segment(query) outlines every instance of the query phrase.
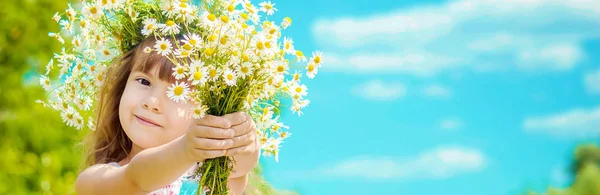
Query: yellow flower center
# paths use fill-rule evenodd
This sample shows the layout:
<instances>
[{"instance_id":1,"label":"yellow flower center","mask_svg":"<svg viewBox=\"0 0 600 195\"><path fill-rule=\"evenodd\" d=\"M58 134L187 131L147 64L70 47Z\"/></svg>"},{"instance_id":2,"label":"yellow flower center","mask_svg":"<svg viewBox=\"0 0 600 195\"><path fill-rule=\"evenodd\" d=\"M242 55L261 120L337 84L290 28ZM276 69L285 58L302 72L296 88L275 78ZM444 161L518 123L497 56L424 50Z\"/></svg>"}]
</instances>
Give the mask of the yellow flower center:
<instances>
[{"instance_id":1,"label":"yellow flower center","mask_svg":"<svg viewBox=\"0 0 600 195\"><path fill-rule=\"evenodd\" d=\"M212 56L214 52L213 49L209 48L206 48L204 52L206 54L204 55L211 56Z\"/></svg>"},{"instance_id":2,"label":"yellow flower center","mask_svg":"<svg viewBox=\"0 0 600 195\"><path fill-rule=\"evenodd\" d=\"M296 52L297 57L303 57L304 56L302 51L298 50Z\"/></svg>"},{"instance_id":3,"label":"yellow flower center","mask_svg":"<svg viewBox=\"0 0 600 195\"><path fill-rule=\"evenodd\" d=\"M227 43L227 36L226 35L222 37L221 36L220 42L223 46L224 45Z\"/></svg>"},{"instance_id":4,"label":"yellow flower center","mask_svg":"<svg viewBox=\"0 0 600 195\"><path fill-rule=\"evenodd\" d=\"M246 54L242 54L242 59L245 63L246 62L250 59L249 58Z\"/></svg>"},{"instance_id":5,"label":"yellow flower center","mask_svg":"<svg viewBox=\"0 0 600 195\"><path fill-rule=\"evenodd\" d=\"M296 87L295 91L298 93L302 92L302 88L300 87Z\"/></svg>"},{"instance_id":6,"label":"yellow flower center","mask_svg":"<svg viewBox=\"0 0 600 195\"><path fill-rule=\"evenodd\" d=\"M244 66L241 68L241 72L246 73L248 73L249 69L250 68Z\"/></svg>"},{"instance_id":7,"label":"yellow flower center","mask_svg":"<svg viewBox=\"0 0 600 195\"><path fill-rule=\"evenodd\" d=\"M256 44L256 47L260 50L264 49L264 46L262 42L258 41Z\"/></svg>"},{"instance_id":8,"label":"yellow flower center","mask_svg":"<svg viewBox=\"0 0 600 195\"><path fill-rule=\"evenodd\" d=\"M273 34L277 32L277 30L276 29L272 29L268 32L271 34Z\"/></svg>"},{"instance_id":9,"label":"yellow flower center","mask_svg":"<svg viewBox=\"0 0 600 195\"><path fill-rule=\"evenodd\" d=\"M74 118L73 114L69 114L71 113L67 114L67 118L69 119L73 119Z\"/></svg>"},{"instance_id":10,"label":"yellow flower center","mask_svg":"<svg viewBox=\"0 0 600 195\"><path fill-rule=\"evenodd\" d=\"M227 9L229 12L233 12L235 10L235 6L234 8L233 4L230 4L227 8Z\"/></svg>"},{"instance_id":11,"label":"yellow flower center","mask_svg":"<svg viewBox=\"0 0 600 195\"><path fill-rule=\"evenodd\" d=\"M214 77L217 75L217 71L213 69L212 68L209 72L209 76Z\"/></svg>"},{"instance_id":12,"label":"yellow flower center","mask_svg":"<svg viewBox=\"0 0 600 195\"><path fill-rule=\"evenodd\" d=\"M279 130L279 126L278 125L274 125L272 129L275 131Z\"/></svg>"},{"instance_id":13,"label":"yellow flower center","mask_svg":"<svg viewBox=\"0 0 600 195\"><path fill-rule=\"evenodd\" d=\"M197 41L194 39L190 39L189 42L190 44L195 45L196 45Z\"/></svg>"},{"instance_id":14,"label":"yellow flower center","mask_svg":"<svg viewBox=\"0 0 600 195\"><path fill-rule=\"evenodd\" d=\"M228 23L229 22L229 18L227 16L223 15L220 17L220 20L224 23Z\"/></svg>"},{"instance_id":15,"label":"yellow flower center","mask_svg":"<svg viewBox=\"0 0 600 195\"><path fill-rule=\"evenodd\" d=\"M317 64L318 64L322 61L321 60L320 56L316 56L313 61Z\"/></svg>"},{"instance_id":16,"label":"yellow flower center","mask_svg":"<svg viewBox=\"0 0 600 195\"><path fill-rule=\"evenodd\" d=\"M271 43L269 42L265 42L265 47L269 49L271 48Z\"/></svg>"},{"instance_id":17,"label":"yellow flower center","mask_svg":"<svg viewBox=\"0 0 600 195\"><path fill-rule=\"evenodd\" d=\"M268 10L272 9L272 6L269 4L267 4L263 7L266 7L264 8Z\"/></svg>"},{"instance_id":18,"label":"yellow flower center","mask_svg":"<svg viewBox=\"0 0 600 195\"><path fill-rule=\"evenodd\" d=\"M102 5L105 5L109 3L107 2L109 1L105 0L100 1L102 2Z\"/></svg>"},{"instance_id":19,"label":"yellow flower center","mask_svg":"<svg viewBox=\"0 0 600 195\"><path fill-rule=\"evenodd\" d=\"M196 80L200 80L202 77L203 76L201 72L195 72L194 75L194 79Z\"/></svg>"},{"instance_id":20,"label":"yellow flower center","mask_svg":"<svg viewBox=\"0 0 600 195\"><path fill-rule=\"evenodd\" d=\"M80 22L80 26L83 28L87 27L86 26L86 24L85 20L81 20Z\"/></svg>"},{"instance_id":21,"label":"yellow flower center","mask_svg":"<svg viewBox=\"0 0 600 195\"><path fill-rule=\"evenodd\" d=\"M284 66L280 65L277 67L277 71L280 72L280 73L285 71L285 70Z\"/></svg>"},{"instance_id":22,"label":"yellow flower center","mask_svg":"<svg viewBox=\"0 0 600 195\"><path fill-rule=\"evenodd\" d=\"M103 54L107 56L111 54L110 53L108 50L105 50L104 49Z\"/></svg>"},{"instance_id":23,"label":"yellow flower center","mask_svg":"<svg viewBox=\"0 0 600 195\"><path fill-rule=\"evenodd\" d=\"M314 64L311 63L310 65L309 63L307 68L309 72L312 72L313 71L315 67Z\"/></svg>"},{"instance_id":24,"label":"yellow flower center","mask_svg":"<svg viewBox=\"0 0 600 195\"><path fill-rule=\"evenodd\" d=\"M196 115L200 115L201 114L201 110L199 109L195 109L194 112Z\"/></svg>"},{"instance_id":25,"label":"yellow flower center","mask_svg":"<svg viewBox=\"0 0 600 195\"><path fill-rule=\"evenodd\" d=\"M90 13L95 14L96 14L98 10L97 11L96 7L91 7L90 9Z\"/></svg>"},{"instance_id":26,"label":"yellow flower center","mask_svg":"<svg viewBox=\"0 0 600 195\"><path fill-rule=\"evenodd\" d=\"M209 35L208 40L212 42L216 40L217 38L218 37L214 34L210 34L212 35Z\"/></svg>"},{"instance_id":27,"label":"yellow flower center","mask_svg":"<svg viewBox=\"0 0 600 195\"><path fill-rule=\"evenodd\" d=\"M160 45L161 50L166 50L167 48L167 44L163 43Z\"/></svg>"},{"instance_id":28,"label":"yellow flower center","mask_svg":"<svg viewBox=\"0 0 600 195\"><path fill-rule=\"evenodd\" d=\"M184 90L182 86L176 86L174 90L173 90L175 95L178 96L182 95Z\"/></svg>"},{"instance_id":29,"label":"yellow flower center","mask_svg":"<svg viewBox=\"0 0 600 195\"><path fill-rule=\"evenodd\" d=\"M233 75L232 74L228 74L227 77L227 79L231 81L232 79L233 81Z\"/></svg>"},{"instance_id":30,"label":"yellow flower center","mask_svg":"<svg viewBox=\"0 0 600 195\"><path fill-rule=\"evenodd\" d=\"M169 19L166 23L167 26L174 26L175 25L174 21L170 20Z\"/></svg>"},{"instance_id":31,"label":"yellow flower center","mask_svg":"<svg viewBox=\"0 0 600 195\"><path fill-rule=\"evenodd\" d=\"M148 24L147 29L147 30L151 30L153 28L153 24Z\"/></svg>"},{"instance_id":32,"label":"yellow flower center","mask_svg":"<svg viewBox=\"0 0 600 195\"><path fill-rule=\"evenodd\" d=\"M187 4L182 2L182 4L181 2L179 6L182 8L187 8Z\"/></svg>"},{"instance_id":33,"label":"yellow flower center","mask_svg":"<svg viewBox=\"0 0 600 195\"><path fill-rule=\"evenodd\" d=\"M181 54L179 54L183 57L187 57L189 54L190 53L186 50L181 51Z\"/></svg>"},{"instance_id":34,"label":"yellow flower center","mask_svg":"<svg viewBox=\"0 0 600 195\"><path fill-rule=\"evenodd\" d=\"M186 50L191 50L192 48L192 46L191 45L186 43L186 44L183 45L183 48Z\"/></svg>"},{"instance_id":35,"label":"yellow flower center","mask_svg":"<svg viewBox=\"0 0 600 195\"><path fill-rule=\"evenodd\" d=\"M103 75L102 74L98 74L97 79L99 81L103 81Z\"/></svg>"},{"instance_id":36,"label":"yellow flower center","mask_svg":"<svg viewBox=\"0 0 600 195\"><path fill-rule=\"evenodd\" d=\"M216 20L216 16L212 14L209 14L207 17L207 19L211 21L215 21Z\"/></svg>"},{"instance_id":37,"label":"yellow flower center","mask_svg":"<svg viewBox=\"0 0 600 195\"><path fill-rule=\"evenodd\" d=\"M239 15L245 20L248 20L248 14L247 13L243 13Z\"/></svg>"},{"instance_id":38,"label":"yellow flower center","mask_svg":"<svg viewBox=\"0 0 600 195\"><path fill-rule=\"evenodd\" d=\"M285 49L287 49L285 50L290 49L291 45L289 42L286 42L285 45Z\"/></svg>"},{"instance_id":39,"label":"yellow flower center","mask_svg":"<svg viewBox=\"0 0 600 195\"><path fill-rule=\"evenodd\" d=\"M179 74L183 74L184 72L184 68L183 67L179 67L177 70L178 75Z\"/></svg>"}]
</instances>

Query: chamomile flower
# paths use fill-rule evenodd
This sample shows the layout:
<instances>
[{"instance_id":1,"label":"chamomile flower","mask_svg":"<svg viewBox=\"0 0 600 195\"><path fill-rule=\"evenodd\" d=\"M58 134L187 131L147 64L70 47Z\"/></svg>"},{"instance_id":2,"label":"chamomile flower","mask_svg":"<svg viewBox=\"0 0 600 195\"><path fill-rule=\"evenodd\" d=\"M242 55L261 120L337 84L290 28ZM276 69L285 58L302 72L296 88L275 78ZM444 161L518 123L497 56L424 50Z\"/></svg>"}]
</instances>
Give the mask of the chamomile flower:
<instances>
[{"instance_id":1,"label":"chamomile flower","mask_svg":"<svg viewBox=\"0 0 600 195\"><path fill-rule=\"evenodd\" d=\"M312 53L313 57L309 60L312 62L316 65L319 66L322 64L323 53L319 51L316 51Z\"/></svg>"},{"instance_id":2,"label":"chamomile flower","mask_svg":"<svg viewBox=\"0 0 600 195\"><path fill-rule=\"evenodd\" d=\"M52 69L54 64L54 63L53 59L50 59L50 60L46 66L46 73L44 74L48 75Z\"/></svg>"},{"instance_id":3,"label":"chamomile flower","mask_svg":"<svg viewBox=\"0 0 600 195\"><path fill-rule=\"evenodd\" d=\"M102 14L103 16L103 11L102 6L98 3L87 3L83 8L82 14L86 17L89 18L98 19Z\"/></svg>"},{"instance_id":4,"label":"chamomile flower","mask_svg":"<svg viewBox=\"0 0 600 195\"><path fill-rule=\"evenodd\" d=\"M75 127L77 121L76 121L79 115L77 111L75 111L72 107L68 106L67 108L62 110L61 113L61 117L65 123L69 126Z\"/></svg>"},{"instance_id":5,"label":"chamomile flower","mask_svg":"<svg viewBox=\"0 0 600 195\"><path fill-rule=\"evenodd\" d=\"M204 12L201 16L201 24L202 24L206 27L207 27L211 28L216 26L217 22L217 17L213 14L207 11L208 12Z\"/></svg>"},{"instance_id":6,"label":"chamomile flower","mask_svg":"<svg viewBox=\"0 0 600 195\"><path fill-rule=\"evenodd\" d=\"M178 23L177 25L173 20L169 20L164 24L160 24L160 28L162 29L162 33L165 34L178 34L180 31Z\"/></svg>"},{"instance_id":7,"label":"chamomile flower","mask_svg":"<svg viewBox=\"0 0 600 195\"><path fill-rule=\"evenodd\" d=\"M275 4L270 2L271 1L266 1L268 2L263 2L258 5L261 6L260 10L264 12L268 15L273 15L275 11L278 11L276 10L278 9L274 8Z\"/></svg>"},{"instance_id":8,"label":"chamomile flower","mask_svg":"<svg viewBox=\"0 0 600 195\"><path fill-rule=\"evenodd\" d=\"M40 77L39 81L43 88L47 91L51 90L51 82L49 78L45 75L44 75Z\"/></svg>"},{"instance_id":9,"label":"chamomile flower","mask_svg":"<svg viewBox=\"0 0 600 195\"><path fill-rule=\"evenodd\" d=\"M170 41L169 40L165 40L165 38L161 38L161 40L157 40L155 45L154 47L158 53L164 56L168 55L172 50L172 46Z\"/></svg>"},{"instance_id":10,"label":"chamomile flower","mask_svg":"<svg viewBox=\"0 0 600 195\"><path fill-rule=\"evenodd\" d=\"M95 127L94 121L92 117L89 117L88 120L87 126L90 130L94 131L96 130Z\"/></svg>"},{"instance_id":11,"label":"chamomile flower","mask_svg":"<svg viewBox=\"0 0 600 195\"><path fill-rule=\"evenodd\" d=\"M207 80L208 76L208 68L204 67L199 67L197 68L191 68L190 74L188 80L189 81L191 81L191 84L194 85L199 85L201 86L205 84Z\"/></svg>"},{"instance_id":12,"label":"chamomile flower","mask_svg":"<svg viewBox=\"0 0 600 195\"><path fill-rule=\"evenodd\" d=\"M185 77L186 76L188 71L186 66L180 65L178 65L172 69L173 71L172 76L176 77L174 78L178 80L179 80Z\"/></svg>"},{"instance_id":13,"label":"chamomile flower","mask_svg":"<svg viewBox=\"0 0 600 195\"><path fill-rule=\"evenodd\" d=\"M253 71L253 68L252 63L246 62L244 62L240 64L242 65L237 66L237 72L241 78L245 78L247 76L251 75Z\"/></svg>"},{"instance_id":14,"label":"chamomile flower","mask_svg":"<svg viewBox=\"0 0 600 195\"><path fill-rule=\"evenodd\" d=\"M295 52L294 47L294 43L292 39L287 37L284 37L283 50L284 50L286 54L294 54Z\"/></svg>"},{"instance_id":15,"label":"chamomile flower","mask_svg":"<svg viewBox=\"0 0 600 195\"><path fill-rule=\"evenodd\" d=\"M211 81L215 81L218 79L219 73L217 72L219 72L216 68L212 67L211 66L208 70L208 79Z\"/></svg>"},{"instance_id":16,"label":"chamomile flower","mask_svg":"<svg viewBox=\"0 0 600 195\"><path fill-rule=\"evenodd\" d=\"M58 23L59 22L61 18L59 14L58 13L57 11L53 16L52 19L56 22Z\"/></svg>"},{"instance_id":17,"label":"chamomile flower","mask_svg":"<svg viewBox=\"0 0 600 195\"><path fill-rule=\"evenodd\" d=\"M198 104L199 105L195 105L192 109L192 117L195 119L199 119L203 118L206 114L206 112L208 109L208 107L204 105Z\"/></svg>"},{"instance_id":18,"label":"chamomile flower","mask_svg":"<svg viewBox=\"0 0 600 195\"><path fill-rule=\"evenodd\" d=\"M304 84L292 83L289 89L289 92L292 97L293 97L299 94L300 98L306 95L307 95L307 88ZM298 98L293 98L296 99Z\"/></svg>"},{"instance_id":19,"label":"chamomile flower","mask_svg":"<svg viewBox=\"0 0 600 195\"><path fill-rule=\"evenodd\" d=\"M234 71L230 70L231 69L226 69L223 75L223 79L224 79L226 85L231 86L235 86L236 84L237 76Z\"/></svg>"},{"instance_id":20,"label":"chamomile flower","mask_svg":"<svg viewBox=\"0 0 600 195\"><path fill-rule=\"evenodd\" d=\"M202 45L202 39L198 35L194 33L192 33L184 35L184 43L191 45L193 48L191 49L200 49Z\"/></svg>"},{"instance_id":21,"label":"chamomile flower","mask_svg":"<svg viewBox=\"0 0 600 195\"><path fill-rule=\"evenodd\" d=\"M158 27L156 20L157 19L152 18L148 18L143 21L143 24L144 26L141 32L144 36L147 36L153 33Z\"/></svg>"},{"instance_id":22,"label":"chamomile flower","mask_svg":"<svg viewBox=\"0 0 600 195\"><path fill-rule=\"evenodd\" d=\"M185 103L187 102L188 96L190 92L190 90L187 83L183 82L176 81L176 83L171 85L167 90L168 90L167 95L170 99L178 103L182 102Z\"/></svg>"},{"instance_id":23,"label":"chamomile flower","mask_svg":"<svg viewBox=\"0 0 600 195\"><path fill-rule=\"evenodd\" d=\"M295 53L296 55L296 59L302 62L306 62L307 60L302 51L298 50L297 49Z\"/></svg>"},{"instance_id":24,"label":"chamomile flower","mask_svg":"<svg viewBox=\"0 0 600 195\"><path fill-rule=\"evenodd\" d=\"M306 71L307 76L311 79L313 79L318 72L318 67L313 62L309 62L306 67L307 73Z\"/></svg>"},{"instance_id":25,"label":"chamomile flower","mask_svg":"<svg viewBox=\"0 0 600 195\"><path fill-rule=\"evenodd\" d=\"M143 53L147 53L147 54L152 52L152 48L150 47L145 47L143 51L145 52Z\"/></svg>"},{"instance_id":26,"label":"chamomile flower","mask_svg":"<svg viewBox=\"0 0 600 195\"><path fill-rule=\"evenodd\" d=\"M282 22L281 25L283 29L287 29L290 25L291 27L292 21L290 17L285 17Z\"/></svg>"}]
</instances>

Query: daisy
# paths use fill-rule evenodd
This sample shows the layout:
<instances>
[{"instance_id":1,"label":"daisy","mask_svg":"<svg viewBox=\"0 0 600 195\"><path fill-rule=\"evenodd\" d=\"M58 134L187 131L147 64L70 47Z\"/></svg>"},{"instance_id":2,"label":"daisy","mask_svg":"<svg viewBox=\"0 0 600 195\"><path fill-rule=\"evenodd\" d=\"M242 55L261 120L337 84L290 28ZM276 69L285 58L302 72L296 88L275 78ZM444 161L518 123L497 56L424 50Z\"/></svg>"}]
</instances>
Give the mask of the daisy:
<instances>
[{"instance_id":1,"label":"daisy","mask_svg":"<svg viewBox=\"0 0 600 195\"><path fill-rule=\"evenodd\" d=\"M260 10L264 12L268 15L273 15L275 11L277 11L276 7L275 9L274 6L276 4L269 2L271 1L266 1L268 2L263 2L258 5L261 6Z\"/></svg>"},{"instance_id":2,"label":"daisy","mask_svg":"<svg viewBox=\"0 0 600 195\"><path fill-rule=\"evenodd\" d=\"M79 94L75 100L75 103L79 109L84 110L89 110L91 106L92 102L92 100L88 97L80 95Z\"/></svg>"},{"instance_id":3,"label":"daisy","mask_svg":"<svg viewBox=\"0 0 600 195\"><path fill-rule=\"evenodd\" d=\"M165 34L178 34L180 32L179 28L180 28L178 24L177 24L173 21L172 20L168 20L165 24L161 24L160 26L162 29L162 33Z\"/></svg>"},{"instance_id":4,"label":"daisy","mask_svg":"<svg viewBox=\"0 0 600 195\"><path fill-rule=\"evenodd\" d=\"M237 66L237 72L241 78L245 78L247 76L251 75L253 71L252 63L247 62L245 62L240 65L241 66Z\"/></svg>"},{"instance_id":5,"label":"daisy","mask_svg":"<svg viewBox=\"0 0 600 195\"><path fill-rule=\"evenodd\" d=\"M59 22L61 18L58 12L57 12L53 15L52 19L56 22L58 23Z\"/></svg>"},{"instance_id":6,"label":"daisy","mask_svg":"<svg viewBox=\"0 0 600 195\"><path fill-rule=\"evenodd\" d=\"M191 49L200 49L202 45L202 39L197 34L193 33L189 34L184 35L184 43L190 44L193 48Z\"/></svg>"},{"instance_id":7,"label":"daisy","mask_svg":"<svg viewBox=\"0 0 600 195\"><path fill-rule=\"evenodd\" d=\"M312 53L313 56L310 61L312 61L315 65L320 66L322 62L323 54L323 53L319 51L316 51Z\"/></svg>"},{"instance_id":8,"label":"daisy","mask_svg":"<svg viewBox=\"0 0 600 195\"><path fill-rule=\"evenodd\" d=\"M301 97L307 95L307 88L304 84L300 84L293 82L295 83L292 83L289 89L289 93L293 96L291 97L298 95ZM295 98L293 99L297 99L299 98Z\"/></svg>"},{"instance_id":9,"label":"daisy","mask_svg":"<svg viewBox=\"0 0 600 195\"><path fill-rule=\"evenodd\" d=\"M181 65L178 65L172 69L173 71L172 76L176 77L174 78L178 80L179 80L187 75L187 69L186 67Z\"/></svg>"},{"instance_id":10,"label":"daisy","mask_svg":"<svg viewBox=\"0 0 600 195\"><path fill-rule=\"evenodd\" d=\"M181 82L176 81L176 83L171 85L168 89L167 96L172 100L178 103L181 102L186 103L188 98L189 92L190 94L190 89L188 88L188 84L184 82L179 83Z\"/></svg>"},{"instance_id":11,"label":"daisy","mask_svg":"<svg viewBox=\"0 0 600 195\"><path fill-rule=\"evenodd\" d=\"M192 117L195 119L199 119L203 118L206 114L206 112L208 109L208 107L207 106L198 104L192 108Z\"/></svg>"},{"instance_id":12,"label":"daisy","mask_svg":"<svg viewBox=\"0 0 600 195\"><path fill-rule=\"evenodd\" d=\"M53 70L53 63L54 65L53 60L54 59L50 59L50 60L46 66L46 74L47 76L50 72L52 68Z\"/></svg>"},{"instance_id":13,"label":"daisy","mask_svg":"<svg viewBox=\"0 0 600 195\"><path fill-rule=\"evenodd\" d=\"M207 76L208 69L205 67L199 67L197 68L191 68L190 75L188 81L189 81L193 82L190 84L195 85L199 85L201 86L205 84L207 80Z\"/></svg>"},{"instance_id":14,"label":"daisy","mask_svg":"<svg viewBox=\"0 0 600 195\"><path fill-rule=\"evenodd\" d=\"M277 62L273 62L273 68L275 73L280 75L287 74L287 71L289 68L286 63L279 61L275 61Z\"/></svg>"},{"instance_id":15,"label":"daisy","mask_svg":"<svg viewBox=\"0 0 600 195\"><path fill-rule=\"evenodd\" d=\"M175 49L177 50L173 53L177 56L175 57L181 58L185 58L190 56L192 51L191 50L191 46L189 46L189 50L183 47L179 49ZM184 46L186 46L185 44Z\"/></svg>"},{"instance_id":16,"label":"daisy","mask_svg":"<svg viewBox=\"0 0 600 195\"><path fill-rule=\"evenodd\" d=\"M208 71L208 76L211 81L216 81L218 77L218 73L217 69L213 68L215 67L210 67Z\"/></svg>"},{"instance_id":17,"label":"daisy","mask_svg":"<svg viewBox=\"0 0 600 195\"><path fill-rule=\"evenodd\" d=\"M294 47L293 43L294 43L292 39L287 37L284 37L284 48L283 48L286 54L291 54L295 53Z\"/></svg>"},{"instance_id":18,"label":"daisy","mask_svg":"<svg viewBox=\"0 0 600 195\"><path fill-rule=\"evenodd\" d=\"M98 3L87 3L84 7L82 13L85 17L89 18L98 19L102 14L103 16L103 10L100 4Z\"/></svg>"},{"instance_id":19,"label":"daisy","mask_svg":"<svg viewBox=\"0 0 600 195\"><path fill-rule=\"evenodd\" d=\"M311 62L310 61L306 67L307 71L307 76L311 79L313 79L318 72L318 68L317 67L314 63Z\"/></svg>"},{"instance_id":20,"label":"daisy","mask_svg":"<svg viewBox=\"0 0 600 195\"><path fill-rule=\"evenodd\" d=\"M160 40L156 41L156 45L154 47L157 51L157 52L163 56L165 56L171 52L172 50L171 51L172 46L169 40L165 40L164 37Z\"/></svg>"},{"instance_id":21,"label":"daisy","mask_svg":"<svg viewBox=\"0 0 600 195\"><path fill-rule=\"evenodd\" d=\"M152 52L152 48L150 47L145 47L143 51L145 52L143 53L151 53Z\"/></svg>"},{"instance_id":22,"label":"daisy","mask_svg":"<svg viewBox=\"0 0 600 195\"><path fill-rule=\"evenodd\" d=\"M281 132L278 132L279 139L284 139L290 137L292 134L288 132L279 131Z\"/></svg>"},{"instance_id":23,"label":"daisy","mask_svg":"<svg viewBox=\"0 0 600 195\"><path fill-rule=\"evenodd\" d=\"M158 27L156 20L157 19L150 18L143 20L143 24L144 26L141 32L144 36L147 36L154 32Z\"/></svg>"},{"instance_id":24,"label":"daisy","mask_svg":"<svg viewBox=\"0 0 600 195\"><path fill-rule=\"evenodd\" d=\"M78 114L72 107L68 106L67 109L61 109L61 117L65 123L69 126L75 127L76 121L78 117Z\"/></svg>"},{"instance_id":25,"label":"daisy","mask_svg":"<svg viewBox=\"0 0 600 195\"><path fill-rule=\"evenodd\" d=\"M217 24L216 19L217 19L216 16L208 12L204 12L201 17L202 24L206 26L207 27L213 27Z\"/></svg>"},{"instance_id":26,"label":"daisy","mask_svg":"<svg viewBox=\"0 0 600 195\"><path fill-rule=\"evenodd\" d=\"M41 76L41 77L39 81L43 88L47 91L49 91L51 88L51 83L49 79L46 75L45 75Z\"/></svg>"},{"instance_id":27,"label":"daisy","mask_svg":"<svg viewBox=\"0 0 600 195\"><path fill-rule=\"evenodd\" d=\"M77 13L76 12L73 8L72 8L70 3L68 3L68 9L66 10L66 14L70 21L73 21L74 20Z\"/></svg>"},{"instance_id":28,"label":"daisy","mask_svg":"<svg viewBox=\"0 0 600 195\"><path fill-rule=\"evenodd\" d=\"M305 61L307 60L302 51L298 50L296 50L296 57L299 61L303 62L307 62Z\"/></svg>"},{"instance_id":29,"label":"daisy","mask_svg":"<svg viewBox=\"0 0 600 195\"><path fill-rule=\"evenodd\" d=\"M223 75L224 81L225 79L225 84L229 86L235 86L237 78L237 75L232 70L228 69L226 69Z\"/></svg>"},{"instance_id":30,"label":"daisy","mask_svg":"<svg viewBox=\"0 0 600 195\"><path fill-rule=\"evenodd\" d=\"M291 26L292 22L291 18L289 17L285 17L282 22L281 25L283 29L285 29L290 26Z\"/></svg>"}]
</instances>

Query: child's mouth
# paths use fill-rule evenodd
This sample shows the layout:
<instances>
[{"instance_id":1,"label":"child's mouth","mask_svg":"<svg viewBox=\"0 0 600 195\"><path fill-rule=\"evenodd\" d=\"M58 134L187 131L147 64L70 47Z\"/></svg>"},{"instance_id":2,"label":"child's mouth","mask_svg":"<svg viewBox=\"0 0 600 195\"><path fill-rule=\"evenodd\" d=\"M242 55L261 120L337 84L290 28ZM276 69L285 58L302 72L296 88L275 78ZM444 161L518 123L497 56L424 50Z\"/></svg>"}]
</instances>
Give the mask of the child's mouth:
<instances>
[{"instance_id":1,"label":"child's mouth","mask_svg":"<svg viewBox=\"0 0 600 195\"><path fill-rule=\"evenodd\" d=\"M154 127L161 127L161 126L148 119L143 118L136 115L134 115L138 122L139 122L144 125Z\"/></svg>"}]
</instances>

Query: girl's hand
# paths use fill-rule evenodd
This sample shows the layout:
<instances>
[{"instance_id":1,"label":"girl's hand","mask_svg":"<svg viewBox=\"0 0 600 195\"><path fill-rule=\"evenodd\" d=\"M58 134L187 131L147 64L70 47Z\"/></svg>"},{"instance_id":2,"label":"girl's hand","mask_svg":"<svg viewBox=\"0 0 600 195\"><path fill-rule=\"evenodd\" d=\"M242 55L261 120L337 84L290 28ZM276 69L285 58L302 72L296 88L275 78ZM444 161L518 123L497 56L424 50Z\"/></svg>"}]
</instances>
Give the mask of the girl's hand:
<instances>
[{"instance_id":1,"label":"girl's hand","mask_svg":"<svg viewBox=\"0 0 600 195\"><path fill-rule=\"evenodd\" d=\"M197 162L202 162L208 159L225 156L228 150L234 146L234 137L236 133L231 127L231 123L227 118L210 115L206 115L201 119L195 120L193 124L189 127L187 132L184 136L183 143L186 153L190 160Z\"/></svg>"},{"instance_id":2,"label":"girl's hand","mask_svg":"<svg viewBox=\"0 0 600 195\"><path fill-rule=\"evenodd\" d=\"M230 178L234 178L243 176L250 172L258 162L260 151L260 146L257 137L258 137L256 128L253 119L246 113L242 112L238 112L222 116L231 122L232 126L231 128L235 131L235 136L233 139L233 146L227 150L226 156L231 156L235 159L234 170L230 175Z\"/></svg>"}]
</instances>

